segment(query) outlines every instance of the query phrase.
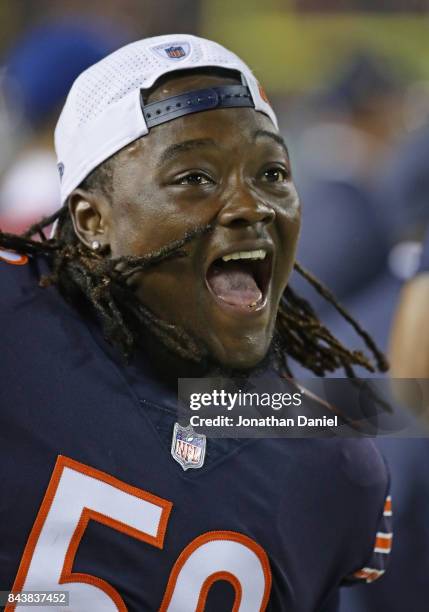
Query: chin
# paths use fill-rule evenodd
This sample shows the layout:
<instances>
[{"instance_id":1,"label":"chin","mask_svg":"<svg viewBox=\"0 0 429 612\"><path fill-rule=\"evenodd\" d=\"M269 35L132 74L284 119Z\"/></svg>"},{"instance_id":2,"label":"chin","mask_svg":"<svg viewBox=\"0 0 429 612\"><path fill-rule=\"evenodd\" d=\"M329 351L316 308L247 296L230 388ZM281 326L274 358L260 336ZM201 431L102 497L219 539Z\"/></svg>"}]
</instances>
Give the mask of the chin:
<instances>
[{"instance_id":1,"label":"chin","mask_svg":"<svg viewBox=\"0 0 429 612\"><path fill-rule=\"evenodd\" d=\"M231 348L221 347L225 350L220 351L211 352L213 362L217 364L221 369L244 373L252 371L266 365L270 359L270 341L258 344L248 344L238 349L237 347Z\"/></svg>"},{"instance_id":2,"label":"chin","mask_svg":"<svg viewBox=\"0 0 429 612\"><path fill-rule=\"evenodd\" d=\"M224 325L223 329L216 329L214 326L210 328L211 333L204 338L200 336L200 342L205 346L208 362L216 368L220 368L224 370L230 370L246 372L253 370L262 366L267 366L273 355L273 339L275 323L275 319L258 330L248 328L243 330L233 329L228 334Z\"/></svg>"}]
</instances>

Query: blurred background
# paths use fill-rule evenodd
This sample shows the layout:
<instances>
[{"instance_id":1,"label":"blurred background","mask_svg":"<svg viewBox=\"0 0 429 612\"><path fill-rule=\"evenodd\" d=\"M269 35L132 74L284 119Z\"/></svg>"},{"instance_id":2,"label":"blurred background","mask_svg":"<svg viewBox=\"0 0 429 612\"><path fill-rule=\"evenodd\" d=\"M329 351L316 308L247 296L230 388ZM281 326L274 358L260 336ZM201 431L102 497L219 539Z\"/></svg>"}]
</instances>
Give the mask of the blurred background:
<instances>
[{"instance_id":1,"label":"blurred background","mask_svg":"<svg viewBox=\"0 0 429 612\"><path fill-rule=\"evenodd\" d=\"M429 223L429 0L229 0L44 0L2 0L0 8L0 228L9 231L22 231L34 221L58 209L59 195L52 136L57 116L72 82L81 71L121 45L136 39L164 33L189 32L215 39L240 55L250 65L264 86L278 114L281 130L289 147L295 180L303 203L303 227L298 260L325 283L385 350L388 345L389 331L399 292L405 280L411 278L418 269L422 238ZM416 554L427 569L429 551L404 539L405 556L397 559L392 580L372 589L371 594L343 595L342 612L427 610L428 595L420 608L420 590L429 579L416 572ZM398 474L393 486L404 489L408 502L417 490L407 475L422 473L422 456L429 451L424 445L413 462L416 446L405 451L397 446L385 450ZM299 278L294 276L292 284L316 305L320 315L343 341L359 349L359 341L345 321ZM405 566L409 568L407 554L413 556L414 583L405 587L417 597L405 608L398 591ZM409 518L409 504L399 508L405 523ZM424 524L425 541L429 541L429 527ZM426 475L418 490L429 486Z\"/></svg>"}]
</instances>

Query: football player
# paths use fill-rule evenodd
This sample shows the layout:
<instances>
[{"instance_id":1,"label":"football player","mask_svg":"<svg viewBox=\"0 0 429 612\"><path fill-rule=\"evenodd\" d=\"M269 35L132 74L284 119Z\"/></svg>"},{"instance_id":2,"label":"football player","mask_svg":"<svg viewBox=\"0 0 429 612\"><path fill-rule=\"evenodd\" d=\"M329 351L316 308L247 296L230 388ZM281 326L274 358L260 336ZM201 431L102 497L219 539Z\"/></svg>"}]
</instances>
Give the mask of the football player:
<instances>
[{"instance_id":1,"label":"football player","mask_svg":"<svg viewBox=\"0 0 429 612\"><path fill-rule=\"evenodd\" d=\"M58 122L55 135L63 208L20 237L1 233L1 283L2 383L0 387L0 445L2 496L0 504L0 590L14 591L6 611L19 610L26 592L69 593L69 607L57 600L57 607L75 612L152 611L261 611L307 612L335 610L339 585L381 577L391 545L388 475L382 459L369 439L208 439L205 456L193 449L199 467L185 471L172 455L188 441L177 438L176 405L177 378L252 371L267 368L290 376L289 356L318 376L342 366L351 377L354 364L372 367L365 355L347 350L320 323L310 305L288 288L300 227L300 203L293 184L288 151L278 131L276 116L250 69L235 55L214 42L186 35L171 35L133 42L88 69L75 81ZM42 230L56 219L56 233L49 240ZM380 368L385 364L369 337L365 336ZM322 292L319 283L300 270Z\"/></svg>"}]
</instances>

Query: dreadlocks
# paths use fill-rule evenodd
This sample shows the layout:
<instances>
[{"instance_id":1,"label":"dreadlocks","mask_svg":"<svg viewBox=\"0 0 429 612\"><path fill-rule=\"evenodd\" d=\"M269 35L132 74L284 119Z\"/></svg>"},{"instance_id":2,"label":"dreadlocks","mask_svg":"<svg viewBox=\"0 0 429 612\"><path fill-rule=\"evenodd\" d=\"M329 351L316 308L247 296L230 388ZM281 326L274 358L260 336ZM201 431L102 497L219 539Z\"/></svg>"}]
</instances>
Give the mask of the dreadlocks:
<instances>
[{"instance_id":1,"label":"dreadlocks","mask_svg":"<svg viewBox=\"0 0 429 612\"><path fill-rule=\"evenodd\" d=\"M33 225L22 236L0 232L0 246L20 253L45 255L51 262L51 275L41 278L40 285L45 287L51 284L57 284L65 298L72 303L89 303L99 318L106 340L118 347L126 357L131 355L141 334L142 325L157 336L167 347L183 358L200 364L208 357L207 351L184 330L158 318L140 302L127 282L128 278L135 273L170 258L188 256L183 247L196 237L212 230L212 225L195 228L183 237L146 256L110 258L101 252L94 252L83 244L75 233L68 207L64 206L54 214ZM309 302L298 295L288 286L283 295L279 307L273 343L273 349L278 367L286 376L292 376L288 356L319 377L342 367L349 378L355 377L354 366L360 366L372 372L376 370L385 371L388 363L371 338L318 280L296 263L295 270L309 282L352 326L364 342L375 360L375 365L363 352L348 349L323 325ZM108 161L90 175L81 187L105 189L111 177L111 169ZM58 222L55 237L48 239L43 231L54 222Z\"/></svg>"}]
</instances>

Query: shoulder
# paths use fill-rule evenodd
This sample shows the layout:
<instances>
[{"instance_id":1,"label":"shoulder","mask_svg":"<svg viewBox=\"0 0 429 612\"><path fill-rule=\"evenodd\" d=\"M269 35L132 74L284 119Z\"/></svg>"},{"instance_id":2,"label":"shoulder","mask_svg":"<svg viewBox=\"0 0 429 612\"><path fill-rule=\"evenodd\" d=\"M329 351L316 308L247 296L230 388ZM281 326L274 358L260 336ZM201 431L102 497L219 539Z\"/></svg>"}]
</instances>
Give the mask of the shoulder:
<instances>
[{"instance_id":1,"label":"shoulder","mask_svg":"<svg viewBox=\"0 0 429 612\"><path fill-rule=\"evenodd\" d=\"M340 440L338 446L338 466L343 478L348 482L359 487L368 488L373 488L384 494L388 485L389 476L385 460L384 459L372 440L368 438L358 437L360 438L349 438Z\"/></svg>"},{"instance_id":2,"label":"shoulder","mask_svg":"<svg viewBox=\"0 0 429 612\"><path fill-rule=\"evenodd\" d=\"M337 522L337 528L344 521L344 531L354 544L354 551L350 555L349 571L344 578L344 582L371 582L382 576L385 571L391 547L392 535L391 516L392 512L391 487L389 471L386 462L372 440L368 438L350 438L339 441L338 448L338 488L342 488L342 495L338 493L335 504L341 506L341 517Z\"/></svg>"},{"instance_id":3,"label":"shoulder","mask_svg":"<svg viewBox=\"0 0 429 612\"><path fill-rule=\"evenodd\" d=\"M14 251L2 249L0 247L0 261L7 263L11 265L16 265L20 266L28 263L28 256L20 254Z\"/></svg>"},{"instance_id":4,"label":"shoulder","mask_svg":"<svg viewBox=\"0 0 429 612\"><path fill-rule=\"evenodd\" d=\"M348 521L351 516L355 517L355 528L360 530L361 534L371 533L383 507L385 499L390 487L390 477L386 462L372 440L368 438L359 436L355 438L344 438L340 437L322 440L308 440L313 447L312 454L316 476L325 482L324 490L326 496L331 491L331 500L326 498L322 504L331 508L331 513L339 513L342 517L339 522L347 517L344 526L348 529ZM322 469L325 474L321 474Z\"/></svg>"},{"instance_id":5,"label":"shoulder","mask_svg":"<svg viewBox=\"0 0 429 612\"><path fill-rule=\"evenodd\" d=\"M99 380L103 375L108 380L109 365L100 357L101 352L94 340L84 313L70 305L62 296L56 286L43 287L39 285L41 279L51 271L43 258L31 257L27 264L18 267L0 261L0 332L1 336L0 369L1 380L8 380L8 385L0 385L0 405L3 409L2 418L12 422L14 418L20 419L20 413L30 405L34 410L33 417L40 420L42 408L49 417L49 411L70 405L77 389L81 392L101 386Z\"/></svg>"},{"instance_id":6,"label":"shoulder","mask_svg":"<svg viewBox=\"0 0 429 612\"><path fill-rule=\"evenodd\" d=\"M80 321L79 315L63 298L55 285L44 287L40 282L51 273L47 258L40 256L23 257L18 263L12 259L8 261L9 257L22 257L11 252L0 251L0 325L2 341L2 362L12 361L12 356L26 352L30 355L35 355L36 347L57 345L64 335L70 335L71 331Z\"/></svg>"},{"instance_id":7,"label":"shoulder","mask_svg":"<svg viewBox=\"0 0 429 612\"><path fill-rule=\"evenodd\" d=\"M46 256L42 255L27 256L11 251L0 249L0 314L2 318L12 316L18 319L29 316L36 317L42 313L51 314L54 309L57 313L61 311L70 313L71 309L61 295L56 285L46 282L52 271L49 260Z\"/></svg>"},{"instance_id":8,"label":"shoulder","mask_svg":"<svg viewBox=\"0 0 429 612\"><path fill-rule=\"evenodd\" d=\"M381 503L388 487L389 475L385 460L371 439L360 436L355 438L345 438L341 437L325 440L319 440L317 452L318 456L324 455L329 467L334 468L335 474L331 474L332 479L337 481L337 485L345 491L359 499L359 503L366 503L371 497L374 501L376 506ZM368 495L368 499L364 500Z\"/></svg>"},{"instance_id":9,"label":"shoulder","mask_svg":"<svg viewBox=\"0 0 429 612\"><path fill-rule=\"evenodd\" d=\"M306 483L325 490L328 485L336 502L342 497L344 504L358 504L366 507L371 499L376 509L382 505L389 482L389 475L385 460L371 439L362 436L354 438L336 437L322 439L312 438L306 439L296 438L269 440L264 441L268 451L275 455L277 463L286 466L282 471L283 476L288 473L288 466L294 474L299 465L299 474L304 475ZM258 462L262 455L258 452Z\"/></svg>"},{"instance_id":10,"label":"shoulder","mask_svg":"<svg viewBox=\"0 0 429 612\"><path fill-rule=\"evenodd\" d=\"M1 297L0 304L0 311L9 310L12 305L16 305L16 302L28 295L29 292L38 288L38 284L40 277L40 263L37 258L33 258L16 252L3 249L0 249L0 293Z\"/></svg>"},{"instance_id":11,"label":"shoulder","mask_svg":"<svg viewBox=\"0 0 429 612\"><path fill-rule=\"evenodd\" d=\"M390 480L385 460L370 438L343 438L337 437L326 439L291 439L274 441L278 451L283 447L282 461L276 459L277 471L271 470L279 481L275 491L281 492L279 517L283 520L285 516L294 517L298 521L305 515L315 537L323 539L326 546L328 542L332 553L342 559L343 578L364 566L372 551L380 519L383 514L386 499L389 494Z\"/></svg>"}]
</instances>

